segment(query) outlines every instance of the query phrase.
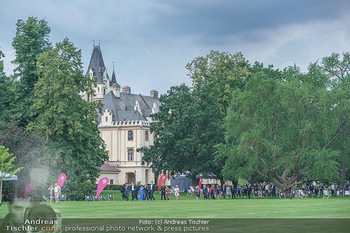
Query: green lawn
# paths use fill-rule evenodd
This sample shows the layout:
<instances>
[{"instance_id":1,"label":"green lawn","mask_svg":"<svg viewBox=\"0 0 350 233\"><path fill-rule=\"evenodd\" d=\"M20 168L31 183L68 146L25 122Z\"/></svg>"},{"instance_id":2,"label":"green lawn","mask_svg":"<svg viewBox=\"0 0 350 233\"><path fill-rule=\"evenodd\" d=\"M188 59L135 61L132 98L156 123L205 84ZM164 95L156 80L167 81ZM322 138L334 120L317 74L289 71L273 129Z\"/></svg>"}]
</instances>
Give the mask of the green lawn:
<instances>
[{"instance_id":1,"label":"green lawn","mask_svg":"<svg viewBox=\"0 0 350 233\"><path fill-rule=\"evenodd\" d=\"M61 202L58 204L50 204L54 208L60 210L63 218L155 218L163 217L168 218L350 218L350 197L333 197L329 199L317 198L295 199L280 199L276 198L262 199L239 199L199 200L195 200L195 196L189 197L182 193L178 202L173 195L170 201L161 201L159 194L155 195L157 201L129 201L121 200L120 192L114 192L118 199L114 201L89 202L83 201L73 201ZM6 202L0 208L0 218L3 218L7 213ZM101 194L107 196L107 193L112 193L112 191L105 191Z\"/></svg>"}]
</instances>

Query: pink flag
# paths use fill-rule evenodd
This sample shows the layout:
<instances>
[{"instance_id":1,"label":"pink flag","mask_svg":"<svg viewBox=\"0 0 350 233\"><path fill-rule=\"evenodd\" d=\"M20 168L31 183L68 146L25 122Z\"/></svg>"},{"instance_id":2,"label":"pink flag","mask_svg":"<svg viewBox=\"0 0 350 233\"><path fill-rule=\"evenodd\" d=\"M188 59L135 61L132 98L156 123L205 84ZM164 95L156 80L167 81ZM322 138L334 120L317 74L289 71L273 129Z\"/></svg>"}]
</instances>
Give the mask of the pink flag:
<instances>
[{"instance_id":1,"label":"pink flag","mask_svg":"<svg viewBox=\"0 0 350 233\"><path fill-rule=\"evenodd\" d=\"M103 177L99 182L97 187L97 191L96 196L98 197L101 192L109 182L109 179L107 177Z\"/></svg>"},{"instance_id":2,"label":"pink flag","mask_svg":"<svg viewBox=\"0 0 350 233\"><path fill-rule=\"evenodd\" d=\"M202 182L203 181L202 177L200 177L199 182L199 188L201 188Z\"/></svg>"},{"instance_id":3,"label":"pink flag","mask_svg":"<svg viewBox=\"0 0 350 233\"><path fill-rule=\"evenodd\" d=\"M160 188L164 183L168 177L166 174L164 174L160 177L158 185L158 192Z\"/></svg>"},{"instance_id":4,"label":"pink flag","mask_svg":"<svg viewBox=\"0 0 350 233\"><path fill-rule=\"evenodd\" d=\"M25 188L25 194L28 193L30 193L33 189L33 187L30 182Z\"/></svg>"},{"instance_id":5,"label":"pink flag","mask_svg":"<svg viewBox=\"0 0 350 233\"><path fill-rule=\"evenodd\" d=\"M58 187L59 185L62 190L62 187L66 179L66 175L67 174L63 173L59 176L57 183Z\"/></svg>"},{"instance_id":6,"label":"pink flag","mask_svg":"<svg viewBox=\"0 0 350 233\"><path fill-rule=\"evenodd\" d=\"M33 186L31 185L31 181L29 184L27 184L26 188L25 186L24 200L26 200L28 196L28 195L25 194L32 192L31 191L33 190Z\"/></svg>"}]
</instances>

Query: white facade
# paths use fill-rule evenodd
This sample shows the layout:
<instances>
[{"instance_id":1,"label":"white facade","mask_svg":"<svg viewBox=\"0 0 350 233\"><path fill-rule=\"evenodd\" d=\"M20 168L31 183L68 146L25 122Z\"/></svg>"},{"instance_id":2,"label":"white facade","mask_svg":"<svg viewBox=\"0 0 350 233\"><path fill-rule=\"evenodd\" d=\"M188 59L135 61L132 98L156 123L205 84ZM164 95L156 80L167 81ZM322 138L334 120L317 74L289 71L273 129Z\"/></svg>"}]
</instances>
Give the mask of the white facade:
<instances>
[{"instance_id":1,"label":"white facade","mask_svg":"<svg viewBox=\"0 0 350 233\"><path fill-rule=\"evenodd\" d=\"M109 79L106 68L104 64L100 47L94 45L93 51L88 69L86 75L97 80L97 84L94 88L94 95L88 95L85 93L81 93L81 97L85 100L90 102L95 101L101 101L103 105L103 111L99 115L97 119L99 123L98 127L102 138L104 140L109 157L107 164L118 170L115 171L102 171L99 178L108 177L115 184L121 184L134 182L137 184L146 184L152 182L157 183L156 178L149 165L143 163L142 160L143 153L136 151L138 149L152 145L154 137L150 132L150 124L152 121L150 115L159 111L159 107L158 92L153 89L148 97L140 94L131 94L131 87L125 86L120 92L120 85L117 83L114 70L113 69L112 79Z\"/></svg>"}]
</instances>

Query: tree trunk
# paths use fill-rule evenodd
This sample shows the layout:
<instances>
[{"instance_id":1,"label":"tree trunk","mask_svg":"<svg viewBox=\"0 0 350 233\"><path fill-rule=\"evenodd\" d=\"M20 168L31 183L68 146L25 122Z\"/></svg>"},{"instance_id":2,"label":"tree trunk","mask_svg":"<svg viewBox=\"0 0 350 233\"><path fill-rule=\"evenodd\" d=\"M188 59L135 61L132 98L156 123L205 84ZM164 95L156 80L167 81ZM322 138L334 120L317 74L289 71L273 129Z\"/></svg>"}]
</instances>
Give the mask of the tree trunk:
<instances>
[{"instance_id":1,"label":"tree trunk","mask_svg":"<svg viewBox=\"0 0 350 233\"><path fill-rule=\"evenodd\" d=\"M346 181L346 175L349 169L349 167L347 167L345 163L346 163L347 143L347 130L346 126L343 132L343 142L342 149L340 157L340 163L341 167L339 177L339 183L340 189L344 189L344 188Z\"/></svg>"},{"instance_id":2,"label":"tree trunk","mask_svg":"<svg viewBox=\"0 0 350 233\"><path fill-rule=\"evenodd\" d=\"M191 176L192 181L192 185L194 188L197 184L198 186L198 184L197 180L196 175L192 175L194 176Z\"/></svg>"},{"instance_id":3,"label":"tree trunk","mask_svg":"<svg viewBox=\"0 0 350 233\"><path fill-rule=\"evenodd\" d=\"M346 181L346 174L349 169L350 168L346 168L342 162L339 176L339 187L340 189L344 189L344 188Z\"/></svg>"},{"instance_id":4,"label":"tree trunk","mask_svg":"<svg viewBox=\"0 0 350 233\"><path fill-rule=\"evenodd\" d=\"M300 175L302 174L302 170L294 171L293 175L287 179L286 177L288 172L288 170L286 169L283 174L284 175L280 176L275 172L271 174L268 175L271 181L278 187L279 191L285 193L285 196L289 197L290 192L293 185L297 184L297 180Z\"/></svg>"}]
</instances>

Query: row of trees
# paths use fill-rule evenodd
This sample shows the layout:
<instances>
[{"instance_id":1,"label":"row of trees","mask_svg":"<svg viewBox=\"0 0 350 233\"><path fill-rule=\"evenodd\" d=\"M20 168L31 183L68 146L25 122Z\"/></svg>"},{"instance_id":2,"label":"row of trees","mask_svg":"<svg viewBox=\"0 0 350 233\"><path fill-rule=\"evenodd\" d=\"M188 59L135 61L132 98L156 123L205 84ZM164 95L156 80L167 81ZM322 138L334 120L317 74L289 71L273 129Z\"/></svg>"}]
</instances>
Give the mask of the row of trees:
<instances>
[{"instance_id":1,"label":"row of trees","mask_svg":"<svg viewBox=\"0 0 350 233\"><path fill-rule=\"evenodd\" d=\"M193 180L199 174L205 175L212 173L222 180L235 180L243 178L251 182L266 179L273 182L283 191L295 184L306 180L339 181L342 186L348 177L350 165L349 152L349 94L350 57L349 53L331 55L311 64L306 72L302 72L295 66L280 70L260 63L250 64L241 53L232 54L224 52L213 51L206 56L196 58L186 66L193 83L191 88L184 85L173 87L160 98L161 104L159 112L153 115L155 121L150 128L157 136L153 146L139 149L144 153L143 160L151 165L156 174L165 171L172 173L188 171ZM4 55L0 50L0 145L4 145L12 153L17 156L16 166L25 168L18 173L23 190L25 185L36 180L31 171L35 168L47 168L49 172L45 180L54 183L61 172L67 173L66 189L70 199L80 199L84 193L91 192L99 172L98 168L107 158L95 121L97 108L101 108L101 104L85 102L79 97L79 92L92 93L93 82L83 75L80 51L67 38L53 46L49 40L50 29L46 21L31 17L26 21L18 20L13 45L16 54L14 74L9 77L5 75L2 59Z\"/></svg>"},{"instance_id":2,"label":"row of trees","mask_svg":"<svg viewBox=\"0 0 350 233\"><path fill-rule=\"evenodd\" d=\"M264 180L274 182L281 191L289 190L293 185L309 180L317 180L325 182L339 181L341 186L345 184L350 166L349 143L350 85L350 53L334 54L309 65L307 72L301 72L297 66L288 67L283 70L275 69L271 66L265 68L262 63L249 64L241 53L232 54L213 51L205 57L197 57L186 67L193 82L192 90L184 85L171 88L166 95L161 96L160 100L162 104L159 113L153 114L156 121L150 128L157 136L154 145L148 148L143 148L145 162L150 163L156 172L168 171L172 173L189 171L194 181L196 175L201 173L205 176L209 173L214 173L219 179L236 181L240 177L252 182Z\"/></svg>"},{"instance_id":3,"label":"row of trees","mask_svg":"<svg viewBox=\"0 0 350 233\"><path fill-rule=\"evenodd\" d=\"M99 168L107 158L103 141L100 137L95 120L97 116L96 109L101 108L100 104L83 101L80 97L79 92L92 93L93 81L84 76L81 58L81 51L75 47L67 38L53 46L49 40L50 28L45 20L39 20L33 16L26 21L18 20L16 31L12 44L15 51L14 74L9 77L5 75L2 60L0 64L0 144L8 148L17 158L15 162L16 167L25 167L19 174L19 191L24 191L25 185L32 183L39 195L47 185L55 183L60 173L65 172L67 176L65 187L68 197L72 199L82 199L84 193L90 193L95 187L95 181L99 174ZM47 170L41 174L33 174L33 169L43 171ZM5 55L0 50L0 59ZM35 183L39 180L45 182Z\"/></svg>"}]
</instances>

